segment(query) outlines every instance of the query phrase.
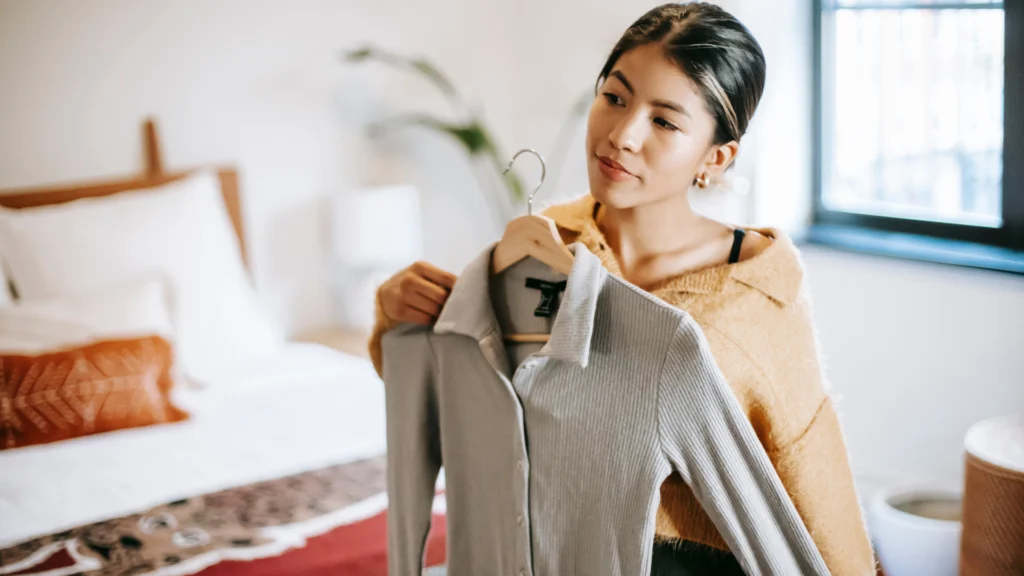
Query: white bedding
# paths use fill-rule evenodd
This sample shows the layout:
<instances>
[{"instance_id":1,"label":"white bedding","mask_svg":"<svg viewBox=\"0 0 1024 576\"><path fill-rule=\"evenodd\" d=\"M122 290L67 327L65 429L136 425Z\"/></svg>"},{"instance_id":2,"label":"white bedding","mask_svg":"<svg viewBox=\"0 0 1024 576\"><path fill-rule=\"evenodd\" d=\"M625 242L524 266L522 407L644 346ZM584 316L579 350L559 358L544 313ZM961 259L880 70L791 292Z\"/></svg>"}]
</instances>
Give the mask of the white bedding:
<instances>
[{"instance_id":1,"label":"white bedding","mask_svg":"<svg viewBox=\"0 0 1024 576\"><path fill-rule=\"evenodd\" d=\"M369 362L312 344L288 344L279 354L261 359L204 390L177 389L175 400L192 414L192 420L176 424L120 431L46 445L0 451L0 547L87 523L134 513L172 500L385 453L385 418L383 385Z\"/></svg>"}]
</instances>

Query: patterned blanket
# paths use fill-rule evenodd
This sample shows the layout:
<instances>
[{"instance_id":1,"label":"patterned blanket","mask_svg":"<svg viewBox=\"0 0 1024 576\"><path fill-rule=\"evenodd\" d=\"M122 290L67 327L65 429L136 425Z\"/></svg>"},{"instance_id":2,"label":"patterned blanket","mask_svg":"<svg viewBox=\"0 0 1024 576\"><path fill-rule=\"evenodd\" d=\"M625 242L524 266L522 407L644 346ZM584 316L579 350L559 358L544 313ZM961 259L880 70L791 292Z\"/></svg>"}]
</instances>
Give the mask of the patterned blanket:
<instances>
[{"instance_id":1,"label":"patterned blanket","mask_svg":"<svg viewBox=\"0 0 1024 576\"><path fill-rule=\"evenodd\" d=\"M83 576L207 574L206 569L218 563L246 563L227 572L234 574L260 573L257 560L289 555L289 573L314 573L298 566L316 564L327 573L342 573L337 564L344 561L362 566L360 574L386 574L386 530L383 517L387 507L385 457L381 456L168 503L141 513L91 524L24 542L0 551L0 576L13 576L79 574ZM428 566L443 563L443 513L437 512L428 548ZM315 555L299 553L314 538L325 549ZM328 555L335 566L323 566Z\"/></svg>"}]
</instances>

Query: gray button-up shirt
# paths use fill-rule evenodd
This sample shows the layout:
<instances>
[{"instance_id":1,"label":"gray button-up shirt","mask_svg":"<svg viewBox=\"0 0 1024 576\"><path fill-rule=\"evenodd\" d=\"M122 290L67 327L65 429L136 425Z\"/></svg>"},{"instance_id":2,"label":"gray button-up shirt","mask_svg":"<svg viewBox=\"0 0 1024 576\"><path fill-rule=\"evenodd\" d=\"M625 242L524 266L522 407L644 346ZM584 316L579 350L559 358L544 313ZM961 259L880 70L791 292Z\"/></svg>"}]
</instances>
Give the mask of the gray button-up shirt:
<instances>
[{"instance_id":1,"label":"gray button-up shirt","mask_svg":"<svg viewBox=\"0 0 1024 576\"><path fill-rule=\"evenodd\" d=\"M527 277L556 283L567 278L533 259L525 259L494 279L490 277L491 246L463 271L433 328L401 325L382 337L387 416L390 575L420 574L435 482L440 465L446 469L448 569L451 576L649 575L660 486L674 468L688 483L748 575L828 575L826 567L755 434L711 356L702 331L688 314L607 273L595 256L579 243L570 246L576 259L552 318L533 316L542 294L525 286ZM517 332L550 331L550 341L527 354L520 345L505 347L501 327Z\"/></svg>"}]
</instances>

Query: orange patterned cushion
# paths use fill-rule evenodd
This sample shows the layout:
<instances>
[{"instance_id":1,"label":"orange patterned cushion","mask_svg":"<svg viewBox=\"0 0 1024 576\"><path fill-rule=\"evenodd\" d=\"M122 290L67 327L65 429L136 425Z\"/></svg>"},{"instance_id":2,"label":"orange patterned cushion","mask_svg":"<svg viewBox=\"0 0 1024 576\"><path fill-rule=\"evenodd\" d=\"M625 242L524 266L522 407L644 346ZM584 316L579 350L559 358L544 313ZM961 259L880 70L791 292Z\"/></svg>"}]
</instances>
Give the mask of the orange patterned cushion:
<instances>
[{"instance_id":1,"label":"orange patterned cushion","mask_svg":"<svg viewBox=\"0 0 1024 576\"><path fill-rule=\"evenodd\" d=\"M185 420L190 416L172 404L169 395L173 382L171 375L173 352L170 342L156 336L103 341L55 352L32 356L0 354L0 450L47 443L121 429Z\"/></svg>"}]
</instances>

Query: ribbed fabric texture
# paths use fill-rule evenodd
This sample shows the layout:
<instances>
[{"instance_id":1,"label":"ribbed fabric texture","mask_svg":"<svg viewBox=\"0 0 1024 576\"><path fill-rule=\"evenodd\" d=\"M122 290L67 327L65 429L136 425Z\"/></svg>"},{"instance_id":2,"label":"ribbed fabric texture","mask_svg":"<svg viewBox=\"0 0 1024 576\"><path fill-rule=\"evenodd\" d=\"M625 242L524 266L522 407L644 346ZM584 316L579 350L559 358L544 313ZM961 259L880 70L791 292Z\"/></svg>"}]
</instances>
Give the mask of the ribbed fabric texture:
<instances>
[{"instance_id":1,"label":"ribbed fabric texture","mask_svg":"<svg viewBox=\"0 0 1024 576\"><path fill-rule=\"evenodd\" d=\"M673 339L660 380L659 421L661 443L670 462L680 473L715 524L748 574L829 574L827 568L748 421L744 416L714 361L698 325L688 316L684 316Z\"/></svg>"},{"instance_id":2,"label":"ribbed fabric texture","mask_svg":"<svg viewBox=\"0 0 1024 576\"><path fill-rule=\"evenodd\" d=\"M489 248L462 273L433 330L402 325L383 336L383 373L387 392L389 480L389 564L391 575L419 574L433 485L440 465L445 467L448 519L449 575L649 575L659 488L672 469L679 469L748 575L828 574L826 567L750 425L714 363L699 327L688 315L621 280L609 276L595 255L574 243L575 263L553 322L532 316L541 295L525 286L526 277L558 282L565 278L529 258L491 281ZM534 353L503 345L502 330L534 332L551 329L551 340Z\"/></svg>"}]
</instances>

